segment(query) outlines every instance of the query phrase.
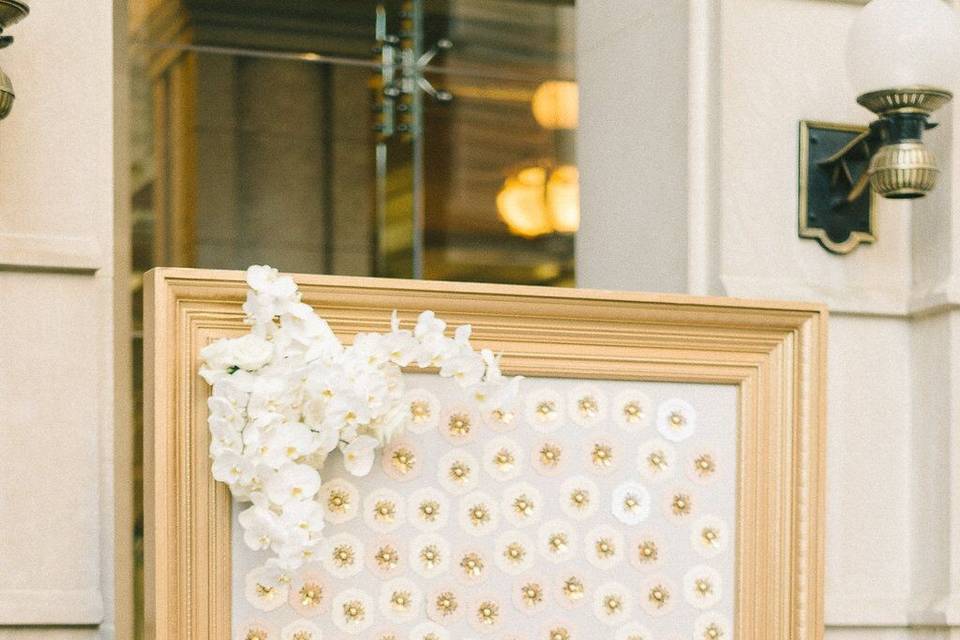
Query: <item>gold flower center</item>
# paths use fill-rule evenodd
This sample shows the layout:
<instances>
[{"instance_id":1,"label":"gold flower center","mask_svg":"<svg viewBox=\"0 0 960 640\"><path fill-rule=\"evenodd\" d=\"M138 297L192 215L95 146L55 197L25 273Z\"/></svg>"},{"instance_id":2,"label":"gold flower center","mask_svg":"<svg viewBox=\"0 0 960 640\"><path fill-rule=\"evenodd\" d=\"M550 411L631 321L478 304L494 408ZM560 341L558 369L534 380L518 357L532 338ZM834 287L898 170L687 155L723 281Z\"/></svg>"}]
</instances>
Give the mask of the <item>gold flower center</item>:
<instances>
[{"instance_id":1,"label":"gold flower center","mask_svg":"<svg viewBox=\"0 0 960 640\"><path fill-rule=\"evenodd\" d=\"M652 562L656 560L658 556L658 549L656 543L652 541L644 541L639 543L638 548L640 561L645 562Z\"/></svg>"},{"instance_id":2,"label":"gold flower center","mask_svg":"<svg viewBox=\"0 0 960 640\"><path fill-rule=\"evenodd\" d=\"M436 607L445 616L453 614L459 606L455 596L452 592L446 591L439 594L436 599Z\"/></svg>"},{"instance_id":3,"label":"gold flower center","mask_svg":"<svg viewBox=\"0 0 960 640\"><path fill-rule=\"evenodd\" d=\"M584 591L585 589L582 581L575 577L570 577L564 581L563 590L564 595L570 600L578 600L583 597Z\"/></svg>"},{"instance_id":4,"label":"gold flower center","mask_svg":"<svg viewBox=\"0 0 960 640\"><path fill-rule=\"evenodd\" d=\"M416 458L415 454L407 449L397 449L392 456L392 463L395 469L404 474L408 473L413 470Z\"/></svg>"},{"instance_id":5,"label":"gold flower center","mask_svg":"<svg viewBox=\"0 0 960 640\"><path fill-rule=\"evenodd\" d=\"M539 584L533 583L528 583L521 588L522 598L526 606L531 607L543 601L543 589Z\"/></svg>"},{"instance_id":6,"label":"gold flower center","mask_svg":"<svg viewBox=\"0 0 960 640\"><path fill-rule=\"evenodd\" d=\"M399 562L399 552L390 545L379 548L375 556L375 560L380 568L385 569L391 569L396 567Z\"/></svg>"},{"instance_id":7,"label":"gold flower center","mask_svg":"<svg viewBox=\"0 0 960 640\"><path fill-rule=\"evenodd\" d=\"M506 548L503 555L510 561L515 564L521 562L526 555L526 550L518 543L511 543Z\"/></svg>"},{"instance_id":8,"label":"gold flower center","mask_svg":"<svg viewBox=\"0 0 960 640\"><path fill-rule=\"evenodd\" d=\"M348 545L341 545L334 548L333 557L338 567L345 567L353 564L354 560L354 553L353 548Z\"/></svg>"},{"instance_id":9,"label":"gold flower center","mask_svg":"<svg viewBox=\"0 0 960 640\"><path fill-rule=\"evenodd\" d=\"M474 553L469 553L462 558L460 564L466 575L474 577L479 576L483 570L483 562L480 556Z\"/></svg>"},{"instance_id":10,"label":"gold flower center","mask_svg":"<svg viewBox=\"0 0 960 640\"><path fill-rule=\"evenodd\" d=\"M413 421L417 423L422 423L429 420L431 413L430 408L428 403L424 401L413 401L410 405L410 411Z\"/></svg>"},{"instance_id":11,"label":"gold flower center","mask_svg":"<svg viewBox=\"0 0 960 640\"><path fill-rule=\"evenodd\" d=\"M450 433L457 436L466 436L470 431L471 426L469 416L461 413L458 413L451 416L448 424Z\"/></svg>"},{"instance_id":12,"label":"gold flower center","mask_svg":"<svg viewBox=\"0 0 960 640\"><path fill-rule=\"evenodd\" d=\"M602 538L596 542L595 547L598 556L602 558L607 558L612 557L615 553L615 547L610 539Z\"/></svg>"},{"instance_id":13,"label":"gold flower center","mask_svg":"<svg viewBox=\"0 0 960 640\"><path fill-rule=\"evenodd\" d=\"M365 609L362 603L356 600L352 600L343 604L343 613L349 622L357 622L362 621L365 617Z\"/></svg>"},{"instance_id":14,"label":"gold flower center","mask_svg":"<svg viewBox=\"0 0 960 640\"><path fill-rule=\"evenodd\" d=\"M479 623L486 625L491 625L495 623L499 614L499 607L496 603L489 601L483 601L478 607L477 612Z\"/></svg>"},{"instance_id":15,"label":"gold flower center","mask_svg":"<svg viewBox=\"0 0 960 640\"><path fill-rule=\"evenodd\" d=\"M657 585L650 590L648 598L651 603L659 609L665 606L670 597L669 592L662 585Z\"/></svg>"},{"instance_id":16,"label":"gold flower center","mask_svg":"<svg viewBox=\"0 0 960 640\"><path fill-rule=\"evenodd\" d=\"M598 413L599 406L597 400L591 396L585 396L578 401L578 409L581 416L586 417L595 417Z\"/></svg>"},{"instance_id":17,"label":"gold flower center","mask_svg":"<svg viewBox=\"0 0 960 640\"><path fill-rule=\"evenodd\" d=\"M427 567L435 567L439 562L440 556L439 551L435 546L431 545L422 549L420 553L420 558Z\"/></svg>"},{"instance_id":18,"label":"gold flower center","mask_svg":"<svg viewBox=\"0 0 960 640\"><path fill-rule=\"evenodd\" d=\"M312 582L308 582L303 585L299 591L300 600L300 604L305 607L313 607L319 605L323 597L323 587L316 583Z\"/></svg>"}]
</instances>

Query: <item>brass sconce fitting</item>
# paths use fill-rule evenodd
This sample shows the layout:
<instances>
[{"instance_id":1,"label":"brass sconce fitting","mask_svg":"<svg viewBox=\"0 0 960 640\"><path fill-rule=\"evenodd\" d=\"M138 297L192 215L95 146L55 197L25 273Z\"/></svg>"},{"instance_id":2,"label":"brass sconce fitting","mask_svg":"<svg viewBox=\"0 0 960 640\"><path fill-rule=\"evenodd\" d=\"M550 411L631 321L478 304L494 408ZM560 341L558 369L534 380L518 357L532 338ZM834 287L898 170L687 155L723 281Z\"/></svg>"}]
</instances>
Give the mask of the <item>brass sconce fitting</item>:
<instances>
[{"instance_id":1,"label":"brass sconce fitting","mask_svg":"<svg viewBox=\"0 0 960 640\"><path fill-rule=\"evenodd\" d=\"M847 254L861 243L874 241L874 195L892 199L908 199L922 197L934 188L939 172L934 155L923 143L923 132L937 125L929 121L930 115L953 98L949 91L932 87L915 86L867 92L858 97L858 103L876 114L879 118L867 127L848 126L817 122L802 121L800 135L800 191L799 236L817 239L829 252Z\"/></svg>"},{"instance_id":2,"label":"brass sconce fitting","mask_svg":"<svg viewBox=\"0 0 960 640\"><path fill-rule=\"evenodd\" d=\"M3 31L7 28L18 22L28 15L29 7L26 2L19 0L0 0L0 49L5 48L14 42L12 36L3 35ZM12 110L15 95L12 83L8 75L0 68L0 120L6 118Z\"/></svg>"},{"instance_id":3,"label":"brass sconce fitting","mask_svg":"<svg viewBox=\"0 0 960 640\"><path fill-rule=\"evenodd\" d=\"M922 132L937 125L928 121L929 116L952 99L950 91L927 87L910 87L869 92L858 97L857 102L879 116L878 126L881 146L871 160L868 172L871 185L876 192L883 197L901 199L921 197L934 188L939 171L934 156L922 142Z\"/></svg>"}]
</instances>

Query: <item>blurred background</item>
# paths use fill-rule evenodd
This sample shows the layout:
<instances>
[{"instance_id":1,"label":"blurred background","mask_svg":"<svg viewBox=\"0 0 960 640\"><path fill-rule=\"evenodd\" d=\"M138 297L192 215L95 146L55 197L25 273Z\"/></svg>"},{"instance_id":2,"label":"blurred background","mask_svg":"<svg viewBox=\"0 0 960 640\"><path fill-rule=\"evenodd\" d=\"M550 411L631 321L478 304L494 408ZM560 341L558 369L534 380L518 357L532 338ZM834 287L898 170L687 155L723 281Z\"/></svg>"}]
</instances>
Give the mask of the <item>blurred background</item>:
<instances>
[{"instance_id":1,"label":"blurred background","mask_svg":"<svg viewBox=\"0 0 960 640\"><path fill-rule=\"evenodd\" d=\"M285 0L130 0L129 7L131 122L132 339L137 499L142 495L142 274L154 266L241 269L264 262L288 272L570 286L574 284L574 235L580 222L579 181L575 157L578 99L575 72L575 21L573 0ZM142 505L137 506L137 571L142 572Z\"/></svg>"}]
</instances>

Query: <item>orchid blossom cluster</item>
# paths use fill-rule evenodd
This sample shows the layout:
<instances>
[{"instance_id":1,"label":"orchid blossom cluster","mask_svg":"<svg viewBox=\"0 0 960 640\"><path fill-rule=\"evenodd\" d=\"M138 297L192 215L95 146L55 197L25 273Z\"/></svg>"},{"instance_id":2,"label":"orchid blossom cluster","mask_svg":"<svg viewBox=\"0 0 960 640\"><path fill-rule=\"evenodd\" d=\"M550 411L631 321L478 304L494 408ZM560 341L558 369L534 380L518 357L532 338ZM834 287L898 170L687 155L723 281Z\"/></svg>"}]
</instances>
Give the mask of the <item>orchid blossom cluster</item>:
<instances>
[{"instance_id":1,"label":"orchid blossom cluster","mask_svg":"<svg viewBox=\"0 0 960 640\"><path fill-rule=\"evenodd\" d=\"M519 378L504 377L491 350L475 351L470 344L470 325L459 326L452 338L445 335L446 324L430 311L421 313L413 330L402 329L394 311L390 332L357 334L352 345L343 346L329 327L302 298L293 279L267 266L252 266L247 270L248 295L243 308L252 331L241 337L216 341L202 349L200 374L213 388L208 402L214 479L228 484L235 499L252 504L238 515L245 542L252 550L270 550L274 556L267 562L281 569L295 569L314 555L313 549L323 540L324 510L318 498L325 460L339 449L347 472L360 477L370 473L377 451L404 429L410 415L404 403L403 367L438 368L441 376L453 378L485 409L492 410L506 405L518 391Z\"/></svg>"}]
</instances>

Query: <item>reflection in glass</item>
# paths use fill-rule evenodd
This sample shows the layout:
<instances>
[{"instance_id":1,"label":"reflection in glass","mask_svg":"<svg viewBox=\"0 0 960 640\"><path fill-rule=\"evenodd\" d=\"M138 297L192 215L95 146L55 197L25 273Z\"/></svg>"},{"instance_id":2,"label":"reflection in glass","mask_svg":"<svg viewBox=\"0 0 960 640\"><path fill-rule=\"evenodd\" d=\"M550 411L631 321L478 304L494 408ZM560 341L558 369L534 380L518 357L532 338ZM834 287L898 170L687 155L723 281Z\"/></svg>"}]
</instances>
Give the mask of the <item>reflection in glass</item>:
<instances>
[{"instance_id":1,"label":"reflection in glass","mask_svg":"<svg viewBox=\"0 0 960 640\"><path fill-rule=\"evenodd\" d=\"M573 236L580 216L574 141L577 111L573 48L574 7L571 0L284 0L130 0L132 127L134 354L142 356L142 274L154 265L239 269L258 262L295 272L560 285L573 284ZM393 35L416 56L399 56L385 67L379 36ZM142 431L140 362L135 367L137 434ZM394 131L384 130L386 99L395 100ZM386 95L390 77L410 80L395 97ZM135 495L141 496L140 459L136 460ZM436 89L436 96L424 91L426 82ZM435 56L422 57L440 42Z\"/></svg>"}]
</instances>

